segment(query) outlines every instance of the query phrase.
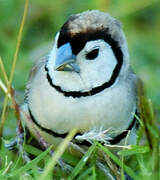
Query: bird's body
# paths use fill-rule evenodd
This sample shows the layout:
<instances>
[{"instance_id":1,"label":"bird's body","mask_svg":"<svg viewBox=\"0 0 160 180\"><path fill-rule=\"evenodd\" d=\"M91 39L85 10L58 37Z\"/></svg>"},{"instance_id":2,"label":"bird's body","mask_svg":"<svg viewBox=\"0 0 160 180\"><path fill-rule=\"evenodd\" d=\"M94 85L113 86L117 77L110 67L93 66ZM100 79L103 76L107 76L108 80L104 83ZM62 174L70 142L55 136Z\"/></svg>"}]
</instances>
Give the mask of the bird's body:
<instances>
[{"instance_id":1,"label":"bird's body","mask_svg":"<svg viewBox=\"0 0 160 180\"><path fill-rule=\"evenodd\" d=\"M67 22L62 27L59 33L57 34L53 48L50 54L42 60L38 62L32 70L27 87L26 95L26 99L24 107L26 111L32 119L32 123L26 119L25 122L34 135L35 133L32 126L35 126L47 142L56 144L57 139L64 138L71 129L78 128L78 133L79 137L91 132L98 132L110 129L113 131L109 135L108 141L103 142L112 144L120 143L126 136L129 129L132 135L128 141L129 144L135 143L136 136L134 132L136 124L134 116L137 110L137 80L136 76L132 71L129 63L127 47L125 37L121 29L120 23L109 15L98 11L88 11L83 13L71 16ZM46 139L46 134L49 134ZM53 142L51 140L53 136ZM84 138L78 138L82 140Z\"/></svg>"}]
</instances>

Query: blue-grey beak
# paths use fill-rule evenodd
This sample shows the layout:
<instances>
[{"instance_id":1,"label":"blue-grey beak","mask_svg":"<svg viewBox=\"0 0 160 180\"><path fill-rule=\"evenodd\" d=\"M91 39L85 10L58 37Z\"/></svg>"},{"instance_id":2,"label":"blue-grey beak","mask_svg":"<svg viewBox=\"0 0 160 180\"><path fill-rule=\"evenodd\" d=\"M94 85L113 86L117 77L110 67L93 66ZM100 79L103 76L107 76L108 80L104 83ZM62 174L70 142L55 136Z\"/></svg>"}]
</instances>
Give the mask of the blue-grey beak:
<instances>
[{"instance_id":1,"label":"blue-grey beak","mask_svg":"<svg viewBox=\"0 0 160 180\"><path fill-rule=\"evenodd\" d=\"M78 73L80 72L80 70L79 66L75 63L76 59L76 57L73 53L72 55L72 49L70 43L67 43L63 45L59 48L58 47L55 63L55 67L54 69L58 71L74 71Z\"/></svg>"}]
</instances>

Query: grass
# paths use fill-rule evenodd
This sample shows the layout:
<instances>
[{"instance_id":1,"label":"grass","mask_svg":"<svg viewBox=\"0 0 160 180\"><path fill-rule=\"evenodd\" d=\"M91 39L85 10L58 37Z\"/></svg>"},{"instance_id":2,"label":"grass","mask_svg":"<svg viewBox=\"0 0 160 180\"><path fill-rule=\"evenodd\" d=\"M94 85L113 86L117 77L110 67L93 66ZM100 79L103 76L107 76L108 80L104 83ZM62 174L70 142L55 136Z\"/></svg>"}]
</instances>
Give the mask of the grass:
<instances>
[{"instance_id":1,"label":"grass","mask_svg":"<svg viewBox=\"0 0 160 180\"><path fill-rule=\"evenodd\" d=\"M159 163L160 157L159 144L160 100L159 91L160 87L159 82L159 49L158 43L160 43L159 34L159 6L158 1L140 1L130 2L125 0L115 1L94 0L92 3L88 1L64 1L63 3L57 0L50 6L50 1L40 1L30 2L30 15L29 20L25 22L28 6L28 0L25 1L24 15L21 23L15 50L16 34L18 29L11 28L9 32L8 25L14 28L16 19L21 9L24 2L17 0L14 3L6 0L6 3L2 2L1 11L7 19L8 24L3 19L1 20L2 30L0 33L0 38L4 41L9 43L0 43L0 47L2 50L0 61L0 90L0 111L2 112L0 126L1 141L0 158L0 179L6 180L13 179L31 179L35 180L40 178L41 180L54 178L59 179L63 178L71 180L72 179L106 179L106 174L109 179L110 173L118 179L125 179L124 172L134 179L159 179L160 166ZM138 140L137 145L123 146L116 156L107 146L103 146L96 141L92 145L81 159L79 159L65 152L66 147L76 130L73 130L60 146L52 157L50 156L51 146L43 152L35 147L26 143L23 146L25 151L30 154L34 155L34 159L27 163L23 161L22 154L18 155L17 151L11 151L4 147L10 139L15 137L16 120L19 124L19 104L21 101L21 93L18 92L24 91L25 82L27 78L25 74L29 71L32 62L26 62L27 58L36 56L33 54L38 53L37 58L47 52L44 47L50 46L50 36L46 35L56 31L63 24L65 17L73 13L85 10L88 8L94 8L108 11L113 15L119 17L124 24L124 28L128 38L130 54L134 68L145 83L145 90L147 94L152 100L149 99L140 91L142 115L140 120L141 127L138 133ZM57 165L57 161L61 157L68 163L73 165L70 173L65 171ZM105 163L101 164L99 161L99 151L105 158ZM59 21L55 21L50 17L53 10L56 17L59 17ZM144 135L146 139L142 146L140 144ZM39 44L45 44L39 49L34 48ZM120 174L118 174L116 164L120 167ZM21 59L17 65L18 54ZM14 56L13 61L10 60L14 51ZM39 30L32 31L33 26ZM42 30L42 24L45 25L44 30ZM42 9L45 10L42 14L40 13ZM29 54L32 48L35 49ZM11 89L11 85L16 87ZM11 73L9 75L9 68ZM111 173L106 172L107 170Z\"/></svg>"}]
</instances>

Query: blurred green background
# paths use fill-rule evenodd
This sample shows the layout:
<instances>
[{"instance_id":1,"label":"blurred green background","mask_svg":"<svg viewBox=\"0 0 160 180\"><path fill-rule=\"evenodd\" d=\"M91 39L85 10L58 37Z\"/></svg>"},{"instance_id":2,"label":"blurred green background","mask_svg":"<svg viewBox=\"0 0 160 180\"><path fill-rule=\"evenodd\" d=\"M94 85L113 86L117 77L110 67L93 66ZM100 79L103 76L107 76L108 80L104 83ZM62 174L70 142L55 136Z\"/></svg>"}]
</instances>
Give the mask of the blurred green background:
<instances>
[{"instance_id":1,"label":"blurred green background","mask_svg":"<svg viewBox=\"0 0 160 180\"><path fill-rule=\"evenodd\" d=\"M160 4L159 0L136 0L132 1L128 0L56 0L52 1L48 0L35 0L29 2L29 11L27 16L27 20L25 24L23 35L14 78L13 85L21 97L21 92L23 92L28 78L28 74L34 62L40 57L47 54L50 50L52 46L55 34L66 20L69 15L91 9L98 9L109 13L121 21L127 38L130 56L130 61L134 70L143 81L144 83L148 98L151 98L154 105L155 110L157 114L160 112ZM8 75L10 71L16 44L18 31L20 26L24 7L24 0L0 0L0 55L2 58ZM13 123L14 116L9 111L8 118L12 127L16 127L16 123ZM0 112L3 104L4 93L0 90ZM12 133L5 130L6 135L11 135ZM2 74L0 71L0 79L3 79Z\"/></svg>"}]
</instances>

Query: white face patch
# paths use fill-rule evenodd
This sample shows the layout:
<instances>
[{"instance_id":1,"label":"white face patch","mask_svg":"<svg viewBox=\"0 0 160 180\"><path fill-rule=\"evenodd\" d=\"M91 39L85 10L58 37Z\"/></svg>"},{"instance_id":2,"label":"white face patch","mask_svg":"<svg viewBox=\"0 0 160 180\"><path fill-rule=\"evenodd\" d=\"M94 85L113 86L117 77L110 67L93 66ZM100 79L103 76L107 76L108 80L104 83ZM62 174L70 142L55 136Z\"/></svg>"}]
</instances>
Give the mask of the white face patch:
<instances>
[{"instance_id":1,"label":"white face patch","mask_svg":"<svg viewBox=\"0 0 160 180\"><path fill-rule=\"evenodd\" d=\"M52 81L56 86L60 86L62 90L67 91L80 91L82 92L89 91L93 88L100 86L111 79L112 75L117 63L116 57L115 56L110 45L103 40L99 39L101 40L96 40L87 42L84 48L77 54L75 63L79 66L80 70L79 74L75 72L67 71L55 71L54 69L57 47L54 46L50 56L49 61L47 66L49 70L49 75L51 76L52 80ZM98 56L93 59L88 59L86 55L96 49L98 49Z\"/></svg>"},{"instance_id":2,"label":"white face patch","mask_svg":"<svg viewBox=\"0 0 160 180\"><path fill-rule=\"evenodd\" d=\"M101 85L110 80L113 73L113 71L117 63L116 57L115 56L110 45L103 40L96 40L94 41L89 41L81 52L78 54L77 59L77 63L79 64L81 71L81 76L85 82L86 82L93 88ZM95 49L96 48L100 49L99 50L98 56L95 59L91 60L87 59L86 56L88 53Z\"/></svg>"}]
</instances>

